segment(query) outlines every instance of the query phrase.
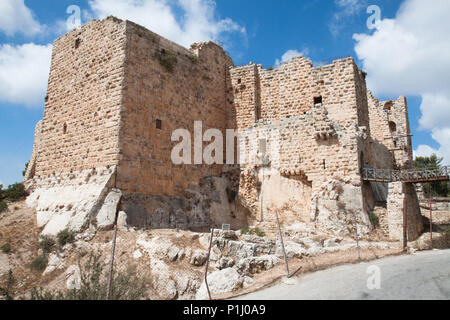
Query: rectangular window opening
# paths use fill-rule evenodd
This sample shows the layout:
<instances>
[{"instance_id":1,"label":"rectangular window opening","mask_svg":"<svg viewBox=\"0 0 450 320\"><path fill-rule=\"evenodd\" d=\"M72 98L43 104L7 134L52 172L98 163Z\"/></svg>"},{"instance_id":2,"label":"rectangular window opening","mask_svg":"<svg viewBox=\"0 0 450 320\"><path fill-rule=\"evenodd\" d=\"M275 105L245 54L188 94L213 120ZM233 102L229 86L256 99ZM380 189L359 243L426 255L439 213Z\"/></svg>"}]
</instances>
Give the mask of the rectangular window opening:
<instances>
[{"instance_id":1,"label":"rectangular window opening","mask_svg":"<svg viewBox=\"0 0 450 320\"><path fill-rule=\"evenodd\" d=\"M314 97L314 105L322 104L322 96L317 96L319 97Z\"/></svg>"},{"instance_id":2,"label":"rectangular window opening","mask_svg":"<svg viewBox=\"0 0 450 320\"><path fill-rule=\"evenodd\" d=\"M156 121L156 129L161 130L162 130L162 121L158 119Z\"/></svg>"}]
</instances>

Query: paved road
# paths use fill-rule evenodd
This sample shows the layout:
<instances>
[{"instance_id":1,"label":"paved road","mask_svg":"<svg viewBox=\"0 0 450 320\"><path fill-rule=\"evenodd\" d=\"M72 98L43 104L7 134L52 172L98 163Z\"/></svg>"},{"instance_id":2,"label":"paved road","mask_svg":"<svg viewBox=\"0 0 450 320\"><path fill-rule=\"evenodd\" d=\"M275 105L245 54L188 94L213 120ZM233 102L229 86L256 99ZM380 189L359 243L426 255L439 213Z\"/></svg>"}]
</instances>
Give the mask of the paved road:
<instances>
[{"instance_id":1,"label":"paved road","mask_svg":"<svg viewBox=\"0 0 450 320\"><path fill-rule=\"evenodd\" d=\"M374 300L381 299L394 300L399 299L416 300L429 299L450 300L450 250L436 250L395 257L390 257L370 262L353 265L342 266L301 276L297 278L287 280L280 284L254 293L239 297L239 299L252 300L327 300L331 299L340 300L352 299L359 300ZM380 283L380 289L373 289ZM380 277L377 283L377 276L378 270ZM371 289L368 287L368 281Z\"/></svg>"}]
</instances>

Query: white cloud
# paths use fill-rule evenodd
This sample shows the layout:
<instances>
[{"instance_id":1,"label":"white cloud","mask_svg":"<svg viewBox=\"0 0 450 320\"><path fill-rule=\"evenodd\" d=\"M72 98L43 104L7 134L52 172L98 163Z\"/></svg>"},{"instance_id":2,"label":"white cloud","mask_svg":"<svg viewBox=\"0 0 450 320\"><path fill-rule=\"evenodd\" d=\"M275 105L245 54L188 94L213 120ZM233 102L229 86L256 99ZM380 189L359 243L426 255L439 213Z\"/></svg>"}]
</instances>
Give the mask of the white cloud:
<instances>
[{"instance_id":1,"label":"white cloud","mask_svg":"<svg viewBox=\"0 0 450 320\"><path fill-rule=\"evenodd\" d=\"M420 108L422 115L419 122L421 129L431 130L436 128L445 127L450 125L450 87L449 90L443 90L438 93L426 93L422 94L422 102Z\"/></svg>"},{"instance_id":2,"label":"white cloud","mask_svg":"<svg viewBox=\"0 0 450 320\"><path fill-rule=\"evenodd\" d=\"M432 155L433 154L437 154L435 155L440 156L439 150L437 150L427 145L419 145L415 151L414 149L414 158L419 157L428 157Z\"/></svg>"},{"instance_id":3,"label":"white cloud","mask_svg":"<svg viewBox=\"0 0 450 320\"><path fill-rule=\"evenodd\" d=\"M24 0L0 0L0 30L4 32L7 36L13 36L14 34L19 32L28 35L34 35L43 31L45 26L40 25L40 23L34 19L32 11L25 5Z\"/></svg>"},{"instance_id":4,"label":"white cloud","mask_svg":"<svg viewBox=\"0 0 450 320\"><path fill-rule=\"evenodd\" d=\"M232 20L228 18L224 19L218 19L215 15L215 2L211 0L178 0L174 1L160 0L127 0L123 1L109 0L89 0L89 4L95 16L101 19L111 15L115 16L122 19L127 19L143 26L161 35L186 47L195 42L213 40L218 41L223 33L236 32L246 35L245 28L240 26ZM183 13L182 18L178 21L174 9L180 9Z\"/></svg>"},{"instance_id":5,"label":"white cloud","mask_svg":"<svg viewBox=\"0 0 450 320\"><path fill-rule=\"evenodd\" d=\"M280 59L276 59L275 63L275 67L277 68L282 64L289 61L293 58L299 56L305 56L309 54L309 49L307 48L300 52L296 50L289 50L284 53L281 58L281 61Z\"/></svg>"},{"instance_id":6,"label":"white cloud","mask_svg":"<svg viewBox=\"0 0 450 320\"><path fill-rule=\"evenodd\" d=\"M43 105L46 91L50 66L52 45L45 46L29 43L22 45L0 45L0 101L4 101L16 104L22 104L31 107L39 107Z\"/></svg>"},{"instance_id":7,"label":"white cloud","mask_svg":"<svg viewBox=\"0 0 450 320\"><path fill-rule=\"evenodd\" d=\"M344 26L343 20L347 18L355 15L361 12L361 11L367 4L367 0L334 0L335 5L338 9L334 14L330 23L329 26L330 31L334 37L338 36L338 35Z\"/></svg>"},{"instance_id":8,"label":"white cloud","mask_svg":"<svg viewBox=\"0 0 450 320\"><path fill-rule=\"evenodd\" d=\"M440 144L439 150L433 150L444 156L444 162L450 163L450 42L447 37L450 33L450 24L448 20L450 13L450 2L446 0L437 0L430 2L419 0L405 0L401 6L394 19L384 19L377 25L377 29L372 35L362 34L357 34L353 36L356 41L355 50L358 57L363 63L363 67L368 73L367 82L369 88L373 90L375 94L396 96L401 95L418 95L422 96L420 128L431 131L433 139ZM422 145L415 152L430 152L432 148Z\"/></svg>"},{"instance_id":9,"label":"white cloud","mask_svg":"<svg viewBox=\"0 0 450 320\"><path fill-rule=\"evenodd\" d=\"M335 3L337 7L341 8L341 13L346 16L353 15L357 13L362 9L364 1L358 0L335 0Z\"/></svg>"}]
</instances>

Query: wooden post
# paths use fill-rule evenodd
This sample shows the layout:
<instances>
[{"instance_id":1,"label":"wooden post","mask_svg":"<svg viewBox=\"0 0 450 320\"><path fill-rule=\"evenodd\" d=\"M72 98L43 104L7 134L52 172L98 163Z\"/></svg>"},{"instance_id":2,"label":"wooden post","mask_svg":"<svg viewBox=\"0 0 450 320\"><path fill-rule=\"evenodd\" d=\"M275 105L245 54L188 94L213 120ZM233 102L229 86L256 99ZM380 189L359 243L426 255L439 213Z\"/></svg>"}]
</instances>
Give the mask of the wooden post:
<instances>
[{"instance_id":1,"label":"wooden post","mask_svg":"<svg viewBox=\"0 0 450 320\"><path fill-rule=\"evenodd\" d=\"M406 194L404 195L403 204L403 251L407 251L407 203Z\"/></svg>"},{"instance_id":2,"label":"wooden post","mask_svg":"<svg viewBox=\"0 0 450 320\"><path fill-rule=\"evenodd\" d=\"M109 269L109 273L107 291L107 295L106 300L110 300L111 289L113 274L113 269L115 250L116 245L117 229L117 217L115 222L113 239L112 246L110 264Z\"/></svg>"},{"instance_id":3,"label":"wooden post","mask_svg":"<svg viewBox=\"0 0 450 320\"><path fill-rule=\"evenodd\" d=\"M281 229L278 216L278 212L279 211L275 210L276 217L278 228L280 241L282 248L284 256L285 263L287 274L288 279L290 276L289 268L288 263L288 261L284 245Z\"/></svg>"},{"instance_id":4,"label":"wooden post","mask_svg":"<svg viewBox=\"0 0 450 320\"><path fill-rule=\"evenodd\" d=\"M209 250L206 265L205 269L205 273L204 277L205 283L207 290L209 298L209 300L213 300L212 299L208 283L207 278L208 271L210 258L212 247L212 243L214 232L214 228L212 228L211 231L210 239Z\"/></svg>"},{"instance_id":5,"label":"wooden post","mask_svg":"<svg viewBox=\"0 0 450 320\"><path fill-rule=\"evenodd\" d=\"M432 228L433 230L432 213L432 205L431 196L429 200L430 212L430 238L431 250L433 250L433 232Z\"/></svg>"},{"instance_id":6,"label":"wooden post","mask_svg":"<svg viewBox=\"0 0 450 320\"><path fill-rule=\"evenodd\" d=\"M355 236L357 247L358 256L358 260L361 261L360 249L359 242L359 237L357 225L356 213L357 212L353 211L354 222L355 232Z\"/></svg>"}]
</instances>

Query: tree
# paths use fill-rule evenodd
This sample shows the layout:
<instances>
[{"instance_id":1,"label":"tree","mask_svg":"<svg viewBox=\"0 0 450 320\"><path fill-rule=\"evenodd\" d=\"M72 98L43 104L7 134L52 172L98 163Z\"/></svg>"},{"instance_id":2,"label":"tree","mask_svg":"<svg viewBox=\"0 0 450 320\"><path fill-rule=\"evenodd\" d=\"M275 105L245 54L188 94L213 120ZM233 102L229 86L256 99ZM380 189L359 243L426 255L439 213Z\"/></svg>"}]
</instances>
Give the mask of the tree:
<instances>
[{"instance_id":1,"label":"tree","mask_svg":"<svg viewBox=\"0 0 450 320\"><path fill-rule=\"evenodd\" d=\"M24 177L28 168L29 163L28 161L25 165L25 168L22 172L22 173Z\"/></svg>"},{"instance_id":2,"label":"tree","mask_svg":"<svg viewBox=\"0 0 450 320\"><path fill-rule=\"evenodd\" d=\"M448 183L445 181L435 181L437 182L425 183L423 184L425 195L428 197L445 197L449 196L449 192ZM432 156L426 157L416 157L414 161L414 165L417 169L421 169L425 168L430 169L438 169L442 168L442 164L443 158L439 157L435 154L430 155Z\"/></svg>"}]
</instances>

